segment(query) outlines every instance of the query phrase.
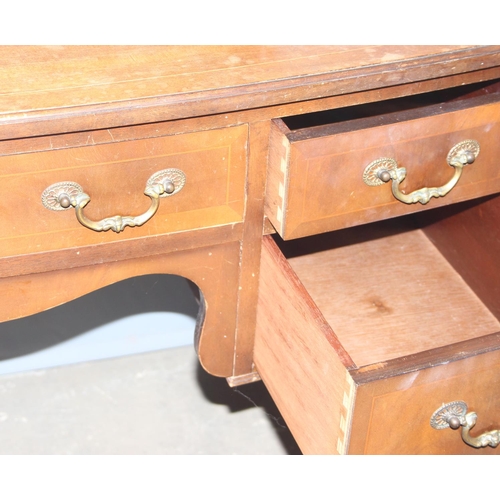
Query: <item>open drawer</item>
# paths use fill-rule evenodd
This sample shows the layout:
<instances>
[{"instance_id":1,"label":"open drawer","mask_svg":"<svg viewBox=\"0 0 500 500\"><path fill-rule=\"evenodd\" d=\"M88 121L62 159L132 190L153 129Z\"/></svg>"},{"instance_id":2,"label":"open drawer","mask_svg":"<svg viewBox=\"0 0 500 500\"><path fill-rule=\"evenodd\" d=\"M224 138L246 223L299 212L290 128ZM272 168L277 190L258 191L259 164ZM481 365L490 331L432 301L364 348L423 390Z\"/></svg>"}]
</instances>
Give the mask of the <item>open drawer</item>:
<instances>
[{"instance_id":1,"label":"open drawer","mask_svg":"<svg viewBox=\"0 0 500 500\"><path fill-rule=\"evenodd\" d=\"M446 205L500 192L500 171L498 164L500 148L500 87L497 81L363 105L273 120L271 131L266 202L266 214L283 239L291 239L339 229Z\"/></svg>"},{"instance_id":2,"label":"open drawer","mask_svg":"<svg viewBox=\"0 0 500 500\"><path fill-rule=\"evenodd\" d=\"M500 428L500 274L500 194L422 213L286 242L266 236L263 245L254 360L258 371L304 453L404 454L495 453L500 447L488 446L477 448L463 442L460 431L450 429L448 419L458 406L440 408L443 404L464 401L468 407L457 417L462 425L466 414L475 411L479 417L474 430L459 426L473 436ZM447 428L439 429L430 424L438 419ZM493 432L492 440L500 437Z\"/></svg>"}]
</instances>

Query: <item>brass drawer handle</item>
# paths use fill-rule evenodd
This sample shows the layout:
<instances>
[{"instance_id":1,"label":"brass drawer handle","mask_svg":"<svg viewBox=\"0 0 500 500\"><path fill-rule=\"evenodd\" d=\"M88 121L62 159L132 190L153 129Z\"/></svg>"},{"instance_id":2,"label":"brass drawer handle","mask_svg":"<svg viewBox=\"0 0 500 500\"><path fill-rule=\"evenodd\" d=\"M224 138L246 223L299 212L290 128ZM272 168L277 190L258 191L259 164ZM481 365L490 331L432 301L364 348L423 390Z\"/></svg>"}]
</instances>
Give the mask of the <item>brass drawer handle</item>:
<instances>
[{"instance_id":1,"label":"brass drawer handle","mask_svg":"<svg viewBox=\"0 0 500 500\"><path fill-rule=\"evenodd\" d=\"M449 403L443 404L439 409L435 411L431 418L430 425L436 429L443 429L447 428L456 429L462 427L461 432L462 438L465 443L473 447L478 448L487 446L496 447L500 442L500 430L494 430L484 433L477 437L471 437L470 430L475 426L477 419L477 414L474 412L467 413L467 404L461 400Z\"/></svg>"},{"instance_id":2,"label":"brass drawer handle","mask_svg":"<svg viewBox=\"0 0 500 500\"><path fill-rule=\"evenodd\" d=\"M465 140L455 145L450 151L447 156L447 163L456 169L451 179L447 183L440 187L425 187L408 194L403 193L399 188L406 176L406 168L399 168L396 160L389 158L381 158L374 161L367 166L364 172L363 177L364 182L370 186L377 186L392 180L392 192L395 198L404 203L409 204L419 202L424 205L433 197L444 197L456 185L462 174L463 167L474 162L478 155L480 150L479 144L473 140Z\"/></svg>"},{"instance_id":3,"label":"brass drawer handle","mask_svg":"<svg viewBox=\"0 0 500 500\"><path fill-rule=\"evenodd\" d=\"M117 215L98 221L93 221L87 218L83 211L85 207L90 201L90 196L84 192L82 187L74 182L60 182L52 185L45 189L42 195L42 202L45 207L51 210L64 210L74 207L76 216L79 222L84 226L95 231L106 231L110 229L117 233L123 231L126 226L134 227L143 225L154 216L160 206L160 198L174 195L182 189L186 180L185 174L181 170L175 169L167 169L154 173L148 180L144 194L151 198L151 204L148 210L139 216L125 216Z\"/></svg>"}]
</instances>

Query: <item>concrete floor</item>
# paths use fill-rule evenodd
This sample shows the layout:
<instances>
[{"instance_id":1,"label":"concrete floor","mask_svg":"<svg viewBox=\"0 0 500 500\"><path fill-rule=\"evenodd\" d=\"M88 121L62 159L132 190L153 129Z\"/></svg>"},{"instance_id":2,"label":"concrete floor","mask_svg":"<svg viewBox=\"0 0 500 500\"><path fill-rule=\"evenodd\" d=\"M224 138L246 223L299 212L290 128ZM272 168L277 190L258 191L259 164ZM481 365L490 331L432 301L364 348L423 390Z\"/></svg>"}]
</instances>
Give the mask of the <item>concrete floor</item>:
<instances>
[{"instance_id":1,"label":"concrete floor","mask_svg":"<svg viewBox=\"0 0 500 500\"><path fill-rule=\"evenodd\" d=\"M207 375L200 367L192 346L188 346L117 358L0 376L0 454L195 454L300 454L299 450L268 393L261 382L231 389L224 380Z\"/></svg>"}]
</instances>

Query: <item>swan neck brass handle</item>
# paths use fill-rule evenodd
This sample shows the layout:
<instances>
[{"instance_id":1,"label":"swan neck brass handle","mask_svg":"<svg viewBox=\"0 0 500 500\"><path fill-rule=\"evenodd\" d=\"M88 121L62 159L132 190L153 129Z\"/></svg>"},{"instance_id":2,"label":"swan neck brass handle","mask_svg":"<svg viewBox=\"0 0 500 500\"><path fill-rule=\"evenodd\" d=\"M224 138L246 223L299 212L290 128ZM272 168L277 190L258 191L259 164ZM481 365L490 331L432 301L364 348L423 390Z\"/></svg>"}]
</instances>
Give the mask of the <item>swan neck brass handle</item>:
<instances>
[{"instance_id":1,"label":"swan neck brass handle","mask_svg":"<svg viewBox=\"0 0 500 500\"><path fill-rule=\"evenodd\" d=\"M475 448L480 448L488 446L495 447L500 443L500 430L494 430L486 432L476 437L470 435L471 429L476 425L477 419L477 414L473 412L466 413L468 408L466 403L462 401L456 401L444 404L433 413L430 423L432 427L439 430L448 428L455 429L461 428L461 437L466 444Z\"/></svg>"},{"instance_id":2,"label":"swan neck brass handle","mask_svg":"<svg viewBox=\"0 0 500 500\"><path fill-rule=\"evenodd\" d=\"M98 232L112 230L117 233L123 231L125 227L141 226L151 219L158 210L160 203L160 198L174 195L182 189L186 180L185 174L181 170L175 169L165 169L154 174L148 179L144 193L151 199L151 204L147 211L137 216L127 216L117 215L97 221L90 220L84 213L84 209L90 201L90 197L79 184L70 181L56 183L45 189L42 195L42 202L45 207L51 210L65 210L73 207L78 221L87 228Z\"/></svg>"},{"instance_id":3,"label":"swan neck brass handle","mask_svg":"<svg viewBox=\"0 0 500 500\"><path fill-rule=\"evenodd\" d=\"M398 200L406 204L411 204L419 202L426 205L432 197L442 197L449 193L460 179L464 167L474 162L478 155L480 150L479 144L473 140L466 140L455 145L450 151L447 156L447 161L449 165L455 169L453 176L447 183L439 187L425 187L407 194L401 191L399 186L404 180L406 176L406 169L398 167L397 161L392 158L380 158L370 163L366 168L363 175L363 179L366 184L370 186L377 186L392 180L392 192L394 197Z\"/></svg>"}]
</instances>

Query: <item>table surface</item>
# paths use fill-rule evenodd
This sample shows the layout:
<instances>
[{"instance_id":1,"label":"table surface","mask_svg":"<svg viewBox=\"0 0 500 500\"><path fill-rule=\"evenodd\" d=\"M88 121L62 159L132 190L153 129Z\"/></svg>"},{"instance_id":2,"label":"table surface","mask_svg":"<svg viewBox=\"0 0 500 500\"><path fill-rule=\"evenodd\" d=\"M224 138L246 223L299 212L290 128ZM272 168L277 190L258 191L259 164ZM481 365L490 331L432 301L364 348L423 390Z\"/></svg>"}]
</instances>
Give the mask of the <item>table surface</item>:
<instances>
[{"instance_id":1,"label":"table surface","mask_svg":"<svg viewBox=\"0 0 500 500\"><path fill-rule=\"evenodd\" d=\"M365 90L460 73L468 63L467 71L500 64L500 55L496 46L423 46L65 46L18 46L0 47L0 87L8 90L0 94L0 138L31 136L43 128L44 134L118 126L205 115L287 103Z\"/></svg>"}]
</instances>

